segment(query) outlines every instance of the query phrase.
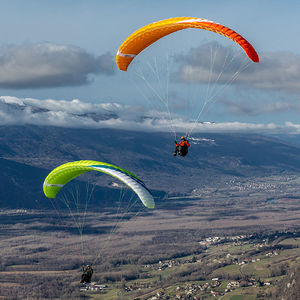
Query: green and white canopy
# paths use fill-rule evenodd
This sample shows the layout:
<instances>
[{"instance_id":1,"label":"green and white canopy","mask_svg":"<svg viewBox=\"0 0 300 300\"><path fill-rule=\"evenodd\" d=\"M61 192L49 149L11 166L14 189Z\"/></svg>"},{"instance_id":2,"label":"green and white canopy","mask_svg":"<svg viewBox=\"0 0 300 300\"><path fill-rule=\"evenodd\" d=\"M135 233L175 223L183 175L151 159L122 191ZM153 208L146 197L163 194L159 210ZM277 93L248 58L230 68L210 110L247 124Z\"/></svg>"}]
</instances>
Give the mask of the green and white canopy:
<instances>
[{"instance_id":1,"label":"green and white canopy","mask_svg":"<svg viewBox=\"0 0 300 300\"><path fill-rule=\"evenodd\" d=\"M148 208L155 208L155 203L153 197L150 192L145 185L140 179L130 172L114 165L97 161L87 160L82 160L80 161L70 162L62 165L58 167L51 171L44 181L43 188L46 197L51 198L56 198L57 194L63 186L73 179L89 171L99 171L110 175L118 179L124 183L134 191L140 199L144 205Z\"/></svg>"}]
</instances>

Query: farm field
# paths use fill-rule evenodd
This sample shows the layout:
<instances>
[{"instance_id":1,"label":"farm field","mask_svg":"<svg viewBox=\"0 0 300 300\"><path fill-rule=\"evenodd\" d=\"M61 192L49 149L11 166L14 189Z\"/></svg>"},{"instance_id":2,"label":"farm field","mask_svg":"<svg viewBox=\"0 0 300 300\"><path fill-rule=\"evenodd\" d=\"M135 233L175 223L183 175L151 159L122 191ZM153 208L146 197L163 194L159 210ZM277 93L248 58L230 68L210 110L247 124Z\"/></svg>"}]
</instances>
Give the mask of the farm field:
<instances>
[{"instance_id":1,"label":"farm field","mask_svg":"<svg viewBox=\"0 0 300 300\"><path fill-rule=\"evenodd\" d=\"M271 298L278 293L278 286L299 268L300 258L300 233L295 220L299 220L299 201L293 200L286 201L279 199L274 202L264 201L263 197L256 201L255 207L248 204L253 198L246 196L227 202L222 197L222 190L215 202L205 199L173 199L173 204L178 209L168 210L164 201L157 210L128 213L121 221L115 210L100 212L86 212L84 234L78 234L73 218L67 211L60 213L59 220L56 211L21 210L1 210L1 249L0 293L3 299L9 299L14 296L21 298L28 294L31 298L43 299L47 297L73 299L87 297L94 299L184 299L191 296L195 299L242 299ZM83 286L79 283L82 263L92 263L94 268L93 282L88 286Z\"/></svg>"}]
</instances>

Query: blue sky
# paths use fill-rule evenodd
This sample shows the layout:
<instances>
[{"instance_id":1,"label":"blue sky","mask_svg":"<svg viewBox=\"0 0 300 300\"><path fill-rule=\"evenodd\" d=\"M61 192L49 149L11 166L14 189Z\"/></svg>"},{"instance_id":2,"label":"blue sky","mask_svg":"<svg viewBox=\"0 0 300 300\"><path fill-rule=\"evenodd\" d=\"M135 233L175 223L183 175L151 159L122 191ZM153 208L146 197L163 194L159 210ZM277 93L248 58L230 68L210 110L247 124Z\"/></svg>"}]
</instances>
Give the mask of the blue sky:
<instances>
[{"instance_id":1,"label":"blue sky","mask_svg":"<svg viewBox=\"0 0 300 300\"><path fill-rule=\"evenodd\" d=\"M255 48L261 57L261 64L251 66L236 80L235 84L224 91L201 117L201 121L227 123L233 122L284 126L289 121L300 133L300 42L298 38L299 31L300 1L183 1L171 0L161 1L121 0L117 1L35 0L20 1L2 0L0 4L0 33L1 37L0 50L0 95L19 98L29 98L42 101L46 99L71 101L75 98L84 103L99 104L112 102L136 107L136 111L153 109L155 105L146 105L145 96L136 88L134 75L118 71L114 63L114 57L122 41L130 34L139 28L152 22L171 17L188 16L206 18L228 26L244 36ZM194 53L201 53L200 42L190 43L197 38L194 33L180 33L175 37L145 51L145 59L158 54L167 52L168 43L172 47L185 51L182 57L187 62L191 47L196 47ZM185 76L185 82L173 83L174 89L169 94L178 99L189 93L191 84ZM212 33L208 35L196 32L206 42L216 41L223 44L225 38ZM194 65L193 74L202 71ZM196 117L183 113L184 117ZM224 42L226 46L231 47L230 43ZM203 79L197 82L203 84Z\"/></svg>"}]
</instances>

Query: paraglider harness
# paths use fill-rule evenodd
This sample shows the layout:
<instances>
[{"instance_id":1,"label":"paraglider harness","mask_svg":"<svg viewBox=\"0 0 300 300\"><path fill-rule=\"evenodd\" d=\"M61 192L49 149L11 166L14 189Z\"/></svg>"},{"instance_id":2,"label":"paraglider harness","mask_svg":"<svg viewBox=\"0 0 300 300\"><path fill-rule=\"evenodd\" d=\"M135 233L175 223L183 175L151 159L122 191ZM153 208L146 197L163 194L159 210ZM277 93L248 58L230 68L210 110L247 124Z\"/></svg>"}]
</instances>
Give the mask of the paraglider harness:
<instances>
[{"instance_id":1,"label":"paraglider harness","mask_svg":"<svg viewBox=\"0 0 300 300\"><path fill-rule=\"evenodd\" d=\"M91 281L91 280L93 273L93 269L91 265L85 265L87 266L82 266L82 272L83 272L81 276L81 280L80 283L90 283Z\"/></svg>"},{"instance_id":2,"label":"paraglider harness","mask_svg":"<svg viewBox=\"0 0 300 300\"><path fill-rule=\"evenodd\" d=\"M178 154L183 157L187 155L188 151L189 146L190 148L189 140L188 142L187 137L182 136L181 138L181 142L178 143L175 139L175 144L176 144L173 155L176 156Z\"/></svg>"}]
</instances>

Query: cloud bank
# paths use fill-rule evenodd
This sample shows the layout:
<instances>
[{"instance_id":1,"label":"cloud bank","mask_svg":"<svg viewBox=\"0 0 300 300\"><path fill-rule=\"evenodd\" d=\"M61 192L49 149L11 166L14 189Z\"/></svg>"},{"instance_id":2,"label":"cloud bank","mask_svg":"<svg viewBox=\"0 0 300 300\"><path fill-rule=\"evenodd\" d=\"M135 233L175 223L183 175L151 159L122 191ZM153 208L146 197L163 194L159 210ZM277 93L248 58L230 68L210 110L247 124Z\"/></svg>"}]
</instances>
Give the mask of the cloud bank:
<instances>
[{"instance_id":1,"label":"cloud bank","mask_svg":"<svg viewBox=\"0 0 300 300\"><path fill-rule=\"evenodd\" d=\"M115 103L109 103L95 104L83 102L77 99L69 101L63 100L55 100L51 99L43 100L27 98L21 98L6 96L0 96L0 125L30 125L53 126L75 128L91 128L95 129L106 128L125 129L139 131L160 131L167 132L171 130L170 125L169 114L155 111L146 111L141 107L128 106ZM271 123L267 124L259 124L235 122L211 123L207 122L194 124L192 121L188 121L174 115L172 116L174 128L179 132L183 132L192 128L194 133L197 132L246 132L269 133L283 133L300 134L300 124L295 124L291 122L287 122L283 125Z\"/></svg>"},{"instance_id":2,"label":"cloud bank","mask_svg":"<svg viewBox=\"0 0 300 300\"><path fill-rule=\"evenodd\" d=\"M298 93L300 90L300 55L288 52L260 53L260 63L250 63L250 61L242 50L237 52L231 47L226 47L214 42L205 44L200 47L191 49L186 55L182 55L175 57L180 66L177 76L181 81L188 83L209 83L214 84L215 82L222 84L229 82L233 79L233 83L237 85L246 85L252 88L256 88L269 90L284 91L290 93ZM236 72L240 73L235 79Z\"/></svg>"},{"instance_id":3,"label":"cloud bank","mask_svg":"<svg viewBox=\"0 0 300 300\"><path fill-rule=\"evenodd\" d=\"M253 99L249 101L234 100L226 98L222 98L219 102L224 105L229 112L238 115L250 115L254 116L262 114L267 114L269 115L275 113L283 113L287 112L292 113L300 113L300 100L289 99L270 101L265 100L265 101Z\"/></svg>"},{"instance_id":4,"label":"cloud bank","mask_svg":"<svg viewBox=\"0 0 300 300\"><path fill-rule=\"evenodd\" d=\"M95 56L86 52L82 49L74 46L61 45L50 43L42 43L38 44L26 44L17 46L13 45L0 48L0 88L7 88L15 89L38 88L68 86L77 86L89 83L91 75L99 74L112 75L114 71L113 66L113 58L111 54L107 53L99 56Z\"/></svg>"}]
</instances>

